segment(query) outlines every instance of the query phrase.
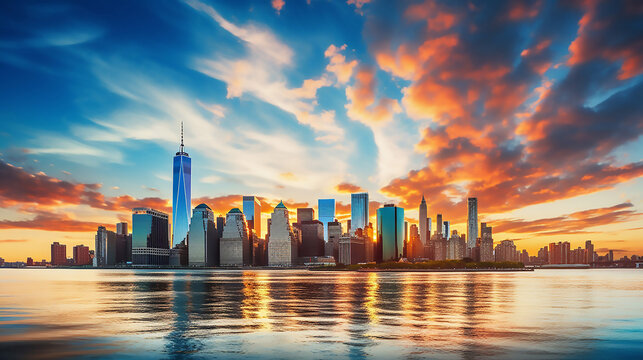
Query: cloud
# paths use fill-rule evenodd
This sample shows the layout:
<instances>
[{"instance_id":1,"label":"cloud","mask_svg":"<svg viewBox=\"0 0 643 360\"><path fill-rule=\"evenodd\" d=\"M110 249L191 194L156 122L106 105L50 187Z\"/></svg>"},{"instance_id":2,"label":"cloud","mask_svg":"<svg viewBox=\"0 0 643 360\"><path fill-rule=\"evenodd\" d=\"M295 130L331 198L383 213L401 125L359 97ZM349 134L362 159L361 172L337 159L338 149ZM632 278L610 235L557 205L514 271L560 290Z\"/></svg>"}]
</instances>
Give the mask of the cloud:
<instances>
[{"instance_id":1,"label":"cloud","mask_svg":"<svg viewBox=\"0 0 643 360\"><path fill-rule=\"evenodd\" d=\"M371 126L392 120L395 114L402 111L397 100L384 97L377 99L375 93L376 85L374 69L362 68L357 71L355 85L346 87L346 95L348 102L345 106L347 110L347 114L350 118Z\"/></svg>"},{"instance_id":2,"label":"cloud","mask_svg":"<svg viewBox=\"0 0 643 360\"><path fill-rule=\"evenodd\" d=\"M272 0L271 3L272 6L277 12L279 14L285 4L285 1L283 0Z\"/></svg>"},{"instance_id":3,"label":"cloud","mask_svg":"<svg viewBox=\"0 0 643 360\"><path fill-rule=\"evenodd\" d=\"M335 190L340 193L351 193L364 192L367 191L362 188L362 187L349 183L345 182L341 182L343 183L340 183L335 186Z\"/></svg>"},{"instance_id":4,"label":"cloud","mask_svg":"<svg viewBox=\"0 0 643 360\"><path fill-rule=\"evenodd\" d=\"M371 0L347 0L347 4L350 5L354 5L356 9L355 8L356 12L357 12L361 14L362 12L362 7L366 4L371 2Z\"/></svg>"},{"instance_id":5,"label":"cloud","mask_svg":"<svg viewBox=\"0 0 643 360\"><path fill-rule=\"evenodd\" d=\"M73 219L66 215L62 214L57 214L41 211L33 218L28 220L18 220L14 221L10 220L0 220L0 229L30 229L50 231L75 232L86 232L95 231L100 224L100 223L77 220Z\"/></svg>"},{"instance_id":6,"label":"cloud","mask_svg":"<svg viewBox=\"0 0 643 360\"><path fill-rule=\"evenodd\" d=\"M0 243L19 243L31 241L27 239L0 239Z\"/></svg>"},{"instance_id":7,"label":"cloud","mask_svg":"<svg viewBox=\"0 0 643 360\"><path fill-rule=\"evenodd\" d=\"M324 56L329 59L329 63L326 67L327 71L334 74L339 84L346 84L350 79L354 70L358 64L357 60L351 60L350 62L346 62L346 57L341 53L346 49L347 45L345 44L340 47L337 47L332 44L325 50Z\"/></svg>"}]
</instances>

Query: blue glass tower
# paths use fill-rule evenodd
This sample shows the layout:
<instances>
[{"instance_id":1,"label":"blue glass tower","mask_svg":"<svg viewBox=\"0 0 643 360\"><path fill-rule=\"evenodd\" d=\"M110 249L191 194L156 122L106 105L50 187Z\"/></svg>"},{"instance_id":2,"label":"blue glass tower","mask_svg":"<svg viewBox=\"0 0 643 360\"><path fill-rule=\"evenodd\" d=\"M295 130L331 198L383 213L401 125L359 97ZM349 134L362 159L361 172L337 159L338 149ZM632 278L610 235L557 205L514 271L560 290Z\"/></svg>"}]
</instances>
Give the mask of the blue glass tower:
<instances>
[{"instance_id":1,"label":"blue glass tower","mask_svg":"<svg viewBox=\"0 0 643 360\"><path fill-rule=\"evenodd\" d=\"M376 262L396 261L403 257L404 227L404 209L393 205L387 205L377 210L377 242L375 254L375 258Z\"/></svg>"},{"instance_id":2,"label":"blue glass tower","mask_svg":"<svg viewBox=\"0 0 643 360\"><path fill-rule=\"evenodd\" d=\"M368 225L369 221L369 198L368 193L352 193L351 196L351 234L354 234L358 228L364 229Z\"/></svg>"},{"instance_id":3,"label":"blue glass tower","mask_svg":"<svg viewBox=\"0 0 643 360\"><path fill-rule=\"evenodd\" d=\"M177 244L184 240L187 236L191 214L191 160L188 153L184 152L183 135L183 123L181 123L181 141L179 150L176 154L173 161L173 202L172 225L172 230L173 234L172 241Z\"/></svg>"},{"instance_id":4,"label":"blue glass tower","mask_svg":"<svg viewBox=\"0 0 643 360\"><path fill-rule=\"evenodd\" d=\"M335 221L335 199L318 199L318 220L323 223L324 231L324 238L325 242L328 242L328 223Z\"/></svg>"}]
</instances>

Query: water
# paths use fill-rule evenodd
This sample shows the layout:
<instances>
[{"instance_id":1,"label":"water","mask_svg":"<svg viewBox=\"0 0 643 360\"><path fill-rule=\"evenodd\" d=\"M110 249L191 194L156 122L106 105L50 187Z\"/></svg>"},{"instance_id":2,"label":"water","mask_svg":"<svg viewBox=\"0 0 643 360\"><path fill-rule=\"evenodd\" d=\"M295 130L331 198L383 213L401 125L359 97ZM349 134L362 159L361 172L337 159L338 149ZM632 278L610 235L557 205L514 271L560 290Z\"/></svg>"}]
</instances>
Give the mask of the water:
<instances>
[{"instance_id":1,"label":"water","mask_svg":"<svg viewBox=\"0 0 643 360\"><path fill-rule=\"evenodd\" d=\"M511 273L381 273L278 271L101 270L81 269L1 269L0 274L0 358L154 358L221 358L244 359L281 358L305 359L344 358L533 359L643 358L643 270L545 270Z\"/></svg>"}]
</instances>

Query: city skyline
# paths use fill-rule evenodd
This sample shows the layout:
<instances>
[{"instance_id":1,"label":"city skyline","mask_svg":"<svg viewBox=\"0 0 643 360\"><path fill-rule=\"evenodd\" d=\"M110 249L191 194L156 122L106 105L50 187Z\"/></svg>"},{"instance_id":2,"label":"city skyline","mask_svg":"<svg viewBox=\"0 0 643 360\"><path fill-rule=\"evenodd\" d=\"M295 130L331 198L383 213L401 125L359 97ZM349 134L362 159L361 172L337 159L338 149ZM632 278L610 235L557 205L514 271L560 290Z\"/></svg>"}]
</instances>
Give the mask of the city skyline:
<instances>
[{"instance_id":1,"label":"city skyline","mask_svg":"<svg viewBox=\"0 0 643 360\"><path fill-rule=\"evenodd\" d=\"M611 248L619 255L641 254L643 187L641 105L643 65L636 58L635 40L624 25L637 21L625 2L578 4L503 2L467 6L429 2L391 4L372 2L282 2L278 9L267 2L218 3L191 0L154 7L147 3L133 5L130 16L157 33L141 32L136 24L97 4L66 3L34 13L23 3L8 4L0 16L4 35L0 60L3 129L0 156L0 256L8 261L49 258L51 244L94 246L97 226L114 231L116 222L131 221L131 209L148 207L174 215L173 198L193 199L179 210L187 215L171 231L186 232L192 209L202 203L210 207L215 217L245 206L242 196L255 196L261 237L268 232L267 222L280 200L291 210L311 207L319 216L318 200L333 199L335 216L344 226L351 215L351 193L369 193L365 211L375 228L377 210L390 203L402 208L409 224L418 224L421 199L426 195L427 217L442 215L434 230L445 225L468 235L469 197L476 198L476 229L483 222L493 227L494 244L510 239L533 255L545 244L561 241L579 245L590 239L599 253ZM196 169L187 177L169 171L183 121L188 149ZM52 19L78 19L61 28L50 23ZM16 27L11 18L24 19L24 28ZM175 177L187 186L176 193ZM377 29L376 23L391 31L386 35ZM497 27L479 18L493 18ZM489 48L477 44L483 39Z\"/></svg>"}]
</instances>

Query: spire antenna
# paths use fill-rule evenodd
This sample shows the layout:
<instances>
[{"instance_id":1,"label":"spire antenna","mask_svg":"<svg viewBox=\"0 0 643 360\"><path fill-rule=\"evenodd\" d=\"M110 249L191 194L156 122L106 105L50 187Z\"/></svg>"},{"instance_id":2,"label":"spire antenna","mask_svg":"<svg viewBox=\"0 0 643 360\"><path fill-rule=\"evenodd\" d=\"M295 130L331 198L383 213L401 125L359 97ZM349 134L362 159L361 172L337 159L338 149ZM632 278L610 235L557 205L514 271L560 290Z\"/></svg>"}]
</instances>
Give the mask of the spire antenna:
<instances>
[{"instance_id":1,"label":"spire antenna","mask_svg":"<svg viewBox=\"0 0 643 360\"><path fill-rule=\"evenodd\" d=\"M181 139L180 148L180 152L183 152L184 150L183 132L183 121L181 121Z\"/></svg>"}]
</instances>

